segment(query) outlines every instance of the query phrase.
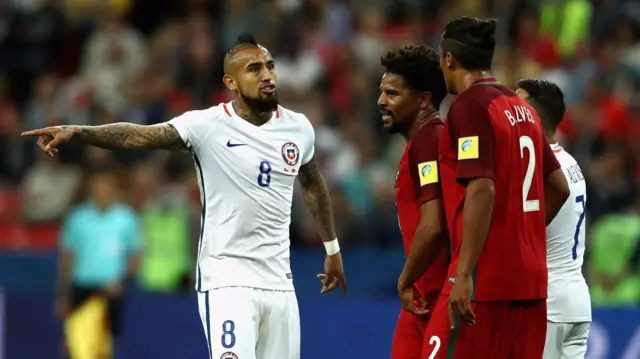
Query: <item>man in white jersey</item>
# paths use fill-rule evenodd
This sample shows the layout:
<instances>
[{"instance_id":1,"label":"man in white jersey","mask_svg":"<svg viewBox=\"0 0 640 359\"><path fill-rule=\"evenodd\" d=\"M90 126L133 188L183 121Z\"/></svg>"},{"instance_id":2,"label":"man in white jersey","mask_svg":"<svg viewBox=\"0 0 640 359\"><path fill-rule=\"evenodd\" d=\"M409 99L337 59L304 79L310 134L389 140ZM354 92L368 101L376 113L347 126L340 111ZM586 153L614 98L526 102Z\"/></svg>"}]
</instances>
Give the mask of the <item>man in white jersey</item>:
<instances>
[{"instance_id":1,"label":"man in white jersey","mask_svg":"<svg viewBox=\"0 0 640 359\"><path fill-rule=\"evenodd\" d=\"M294 180L298 177L304 199L315 220L326 249L325 274L317 275L323 281L322 292L328 292L340 286L346 294L342 260L334 228L329 194L314 158L314 131L306 116L278 106L275 66L272 56L249 35L243 35L224 58L224 83L235 95L236 100L203 110L187 112L163 124L148 126L120 123L101 126L61 126L27 132L22 135L39 136L38 147L52 156L58 144L74 139L99 147L114 149L182 148L191 152L196 166L202 201L202 224L198 256L196 285L200 314L208 343L209 357L215 359L300 359L300 329L298 309L289 262L289 229Z\"/></svg>"},{"instance_id":2,"label":"man in white jersey","mask_svg":"<svg viewBox=\"0 0 640 359\"><path fill-rule=\"evenodd\" d=\"M546 136L563 170L570 188L571 195L553 220L547 227L547 262L549 281L547 307L548 326L544 354L544 359L576 359L585 357L591 320L591 307L589 289L582 274L585 246L586 184L581 170L575 159L558 144L555 135L556 129L565 114L564 95L555 83L535 79L519 80L517 93L534 107L538 113Z\"/></svg>"}]
</instances>

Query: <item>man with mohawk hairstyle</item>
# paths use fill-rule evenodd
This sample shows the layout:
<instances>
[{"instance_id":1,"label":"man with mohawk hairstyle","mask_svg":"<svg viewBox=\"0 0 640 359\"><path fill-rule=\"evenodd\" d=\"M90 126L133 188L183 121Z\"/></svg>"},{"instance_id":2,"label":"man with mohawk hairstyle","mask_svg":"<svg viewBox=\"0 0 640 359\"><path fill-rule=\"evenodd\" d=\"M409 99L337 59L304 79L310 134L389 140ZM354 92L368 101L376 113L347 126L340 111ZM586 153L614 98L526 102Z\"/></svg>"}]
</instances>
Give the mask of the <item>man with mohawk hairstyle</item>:
<instances>
[{"instance_id":1,"label":"man with mohawk hairstyle","mask_svg":"<svg viewBox=\"0 0 640 359\"><path fill-rule=\"evenodd\" d=\"M165 123L151 126L140 126L128 123L117 123L101 126L60 126L25 132L24 136L39 136L38 147L54 156L60 143L75 140L108 149L171 149L182 148L191 152L196 166L202 201L202 222L198 255L196 288L201 319L205 330L210 358L233 359L300 359L300 328L298 308L290 269L289 230L294 181L298 177L303 197L316 223L327 252L323 274L317 275L322 281L322 294L341 286L345 295L346 289L342 260L335 232L329 193L315 160L313 127L304 115L279 106L275 62L267 49L259 45L251 35L242 35L224 58L224 84L235 94L235 100L203 110L190 111Z\"/></svg>"}]
</instances>

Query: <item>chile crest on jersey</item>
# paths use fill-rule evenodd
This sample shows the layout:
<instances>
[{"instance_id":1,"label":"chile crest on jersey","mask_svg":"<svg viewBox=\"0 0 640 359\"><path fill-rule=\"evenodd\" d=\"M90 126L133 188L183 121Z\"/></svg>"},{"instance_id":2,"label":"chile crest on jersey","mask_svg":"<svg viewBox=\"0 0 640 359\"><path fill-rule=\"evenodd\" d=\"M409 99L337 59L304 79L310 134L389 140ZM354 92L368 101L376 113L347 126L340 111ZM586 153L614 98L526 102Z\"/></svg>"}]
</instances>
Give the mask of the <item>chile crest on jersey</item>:
<instances>
[{"instance_id":1,"label":"chile crest on jersey","mask_svg":"<svg viewBox=\"0 0 640 359\"><path fill-rule=\"evenodd\" d=\"M286 164L290 166L294 166L298 163L300 155L299 149L297 145L292 142L287 142L282 146L281 151L282 157Z\"/></svg>"}]
</instances>

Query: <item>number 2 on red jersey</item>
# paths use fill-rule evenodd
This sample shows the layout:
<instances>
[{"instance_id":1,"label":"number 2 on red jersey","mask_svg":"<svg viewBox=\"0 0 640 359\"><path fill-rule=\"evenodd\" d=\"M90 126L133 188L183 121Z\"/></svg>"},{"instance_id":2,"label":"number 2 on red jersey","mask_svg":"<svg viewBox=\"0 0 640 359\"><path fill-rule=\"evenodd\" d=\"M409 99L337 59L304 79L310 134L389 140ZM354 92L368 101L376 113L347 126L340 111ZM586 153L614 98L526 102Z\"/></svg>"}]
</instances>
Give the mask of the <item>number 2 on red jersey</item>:
<instances>
[{"instance_id":1,"label":"number 2 on red jersey","mask_svg":"<svg viewBox=\"0 0 640 359\"><path fill-rule=\"evenodd\" d=\"M538 199L528 199L529 193L532 183L536 165L536 160L535 149L533 141L529 136L521 136L519 139L521 159L524 159L525 148L529 153L529 160L522 186L523 212L532 212L539 211L540 207Z\"/></svg>"}]
</instances>

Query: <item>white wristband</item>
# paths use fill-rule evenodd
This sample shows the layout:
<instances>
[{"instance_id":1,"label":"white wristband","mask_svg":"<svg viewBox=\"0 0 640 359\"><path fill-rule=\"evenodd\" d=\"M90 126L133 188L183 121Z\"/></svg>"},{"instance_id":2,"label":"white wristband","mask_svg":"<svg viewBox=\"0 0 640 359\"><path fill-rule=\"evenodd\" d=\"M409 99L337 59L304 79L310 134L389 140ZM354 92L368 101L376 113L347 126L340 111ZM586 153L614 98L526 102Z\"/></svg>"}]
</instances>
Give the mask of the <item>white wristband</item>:
<instances>
[{"instance_id":1,"label":"white wristband","mask_svg":"<svg viewBox=\"0 0 640 359\"><path fill-rule=\"evenodd\" d=\"M338 239L337 238L335 239L327 242L323 242L327 255L333 255L339 252L340 250Z\"/></svg>"}]
</instances>

